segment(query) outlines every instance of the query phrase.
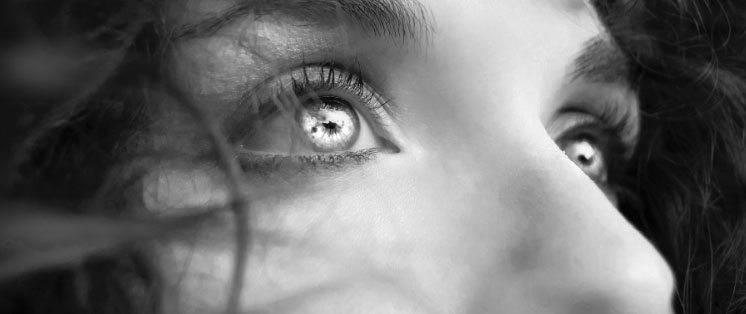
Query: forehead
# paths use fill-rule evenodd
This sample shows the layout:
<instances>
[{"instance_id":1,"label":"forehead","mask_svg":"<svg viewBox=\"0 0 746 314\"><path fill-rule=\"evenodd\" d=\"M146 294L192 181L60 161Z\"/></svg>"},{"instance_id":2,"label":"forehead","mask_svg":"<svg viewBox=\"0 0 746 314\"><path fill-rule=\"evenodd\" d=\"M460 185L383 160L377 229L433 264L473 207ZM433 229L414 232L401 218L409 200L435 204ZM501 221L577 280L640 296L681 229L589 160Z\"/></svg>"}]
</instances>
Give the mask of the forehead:
<instances>
[{"instance_id":1,"label":"forehead","mask_svg":"<svg viewBox=\"0 0 746 314\"><path fill-rule=\"evenodd\" d=\"M167 2L167 22L171 25L180 25L184 23L192 23L221 12L226 12L239 6L270 6L274 7L281 6L302 6L311 7L324 5L342 7L353 5L365 7L371 4L380 4L391 7L405 7L429 10L441 3L447 3L453 0L296 0L292 1L280 0L173 0ZM463 0L458 2L462 6L478 5L485 2L494 5L507 7L533 2L551 7L558 12L568 13L572 15L582 12L592 11L592 6L588 0L523 0L519 1L503 0Z\"/></svg>"},{"instance_id":2,"label":"forehead","mask_svg":"<svg viewBox=\"0 0 746 314\"><path fill-rule=\"evenodd\" d=\"M623 59L604 56L617 50L605 35L593 6L586 0L466 0L457 2L449 0L205 0L174 0L168 2L167 21L174 30L169 33L177 38L210 37L226 27L231 29L228 33L240 33L256 21L273 23L276 29L301 27L309 31L296 34L315 35L320 38L336 33L365 41L368 35L412 42L434 35L442 47L460 49L459 53L469 52L469 49L461 49L479 42L480 50L487 50L488 45L494 53L483 57L498 58L502 56L533 63L550 61L555 66L563 66L577 78L600 69L606 69L615 73L593 74L598 77L623 77L616 71L623 67L610 66ZM316 27L320 25L333 25L335 30ZM564 62L575 58L579 61L571 64ZM340 41L335 36L333 41L325 44ZM551 46L560 50L552 52ZM598 61L604 61L601 67Z\"/></svg>"}]
</instances>

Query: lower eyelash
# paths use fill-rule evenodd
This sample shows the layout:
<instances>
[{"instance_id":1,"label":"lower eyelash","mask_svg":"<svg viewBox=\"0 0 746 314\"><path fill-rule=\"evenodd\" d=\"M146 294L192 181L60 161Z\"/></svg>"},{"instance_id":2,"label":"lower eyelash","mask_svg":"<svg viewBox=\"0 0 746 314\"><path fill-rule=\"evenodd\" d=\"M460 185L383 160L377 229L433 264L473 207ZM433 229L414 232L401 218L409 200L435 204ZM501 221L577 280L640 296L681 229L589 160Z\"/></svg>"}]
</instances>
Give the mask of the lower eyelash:
<instances>
[{"instance_id":1,"label":"lower eyelash","mask_svg":"<svg viewBox=\"0 0 746 314\"><path fill-rule=\"evenodd\" d=\"M379 151L375 148L371 148L359 151L312 155L291 155L259 154L251 152L239 152L237 156L240 164L244 172L266 176L274 175L281 173L292 175L318 171L341 171L348 167L361 165L367 162L374 160Z\"/></svg>"}]
</instances>

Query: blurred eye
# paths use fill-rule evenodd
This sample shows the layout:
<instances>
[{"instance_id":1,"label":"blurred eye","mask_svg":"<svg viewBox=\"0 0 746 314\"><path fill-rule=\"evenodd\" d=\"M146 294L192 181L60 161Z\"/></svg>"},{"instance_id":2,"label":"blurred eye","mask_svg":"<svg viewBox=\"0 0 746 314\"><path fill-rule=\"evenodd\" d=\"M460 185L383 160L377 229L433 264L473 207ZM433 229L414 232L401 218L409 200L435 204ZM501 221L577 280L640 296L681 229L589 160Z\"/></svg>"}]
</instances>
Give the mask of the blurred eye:
<instances>
[{"instance_id":1,"label":"blurred eye","mask_svg":"<svg viewBox=\"0 0 746 314\"><path fill-rule=\"evenodd\" d=\"M567 157L572 161L593 180L599 182L605 182L607 178L607 168L603 153L599 147L589 139L583 138L579 138L565 141L562 148Z\"/></svg>"},{"instance_id":2,"label":"blurred eye","mask_svg":"<svg viewBox=\"0 0 746 314\"><path fill-rule=\"evenodd\" d=\"M600 185L612 184L615 182L609 182L610 176L613 180L624 167L633 144L624 141L622 136L625 132L627 121L606 115L598 115L575 110L567 110L557 117L548 127L548 131L555 139L556 144L575 165L579 168L590 178Z\"/></svg>"}]
</instances>

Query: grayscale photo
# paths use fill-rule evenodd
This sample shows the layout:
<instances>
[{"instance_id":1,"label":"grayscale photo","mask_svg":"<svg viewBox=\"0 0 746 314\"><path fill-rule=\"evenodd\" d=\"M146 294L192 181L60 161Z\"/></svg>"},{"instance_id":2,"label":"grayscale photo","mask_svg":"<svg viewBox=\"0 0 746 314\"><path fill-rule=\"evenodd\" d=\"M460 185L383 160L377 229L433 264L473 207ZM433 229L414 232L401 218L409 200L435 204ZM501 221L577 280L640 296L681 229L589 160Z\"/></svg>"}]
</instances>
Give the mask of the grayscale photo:
<instances>
[{"instance_id":1,"label":"grayscale photo","mask_svg":"<svg viewBox=\"0 0 746 314\"><path fill-rule=\"evenodd\" d=\"M612 314L746 314L746 0L4 0L0 6L0 129L0 313L5 314Z\"/></svg>"}]
</instances>

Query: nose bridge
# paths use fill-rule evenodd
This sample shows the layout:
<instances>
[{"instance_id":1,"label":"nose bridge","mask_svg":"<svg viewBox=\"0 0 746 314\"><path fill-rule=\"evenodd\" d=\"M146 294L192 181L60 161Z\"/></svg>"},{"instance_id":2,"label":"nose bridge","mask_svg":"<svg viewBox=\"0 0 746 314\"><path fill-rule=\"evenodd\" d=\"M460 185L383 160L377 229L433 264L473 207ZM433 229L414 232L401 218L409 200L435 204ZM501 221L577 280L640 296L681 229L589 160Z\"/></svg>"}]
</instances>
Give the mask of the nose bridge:
<instances>
[{"instance_id":1,"label":"nose bridge","mask_svg":"<svg viewBox=\"0 0 746 314\"><path fill-rule=\"evenodd\" d=\"M503 206L510 206L511 210L520 212L528 224L511 254L516 273L537 298L546 298L540 302L555 304L549 310L554 313L558 307L564 310L559 313L669 313L673 282L671 271L656 249L631 225L627 222L596 185L559 151L549 137L545 135L540 141L519 140L509 156L505 158L504 167L513 167L513 171L507 172L511 177L508 193L501 193Z\"/></svg>"}]
</instances>

